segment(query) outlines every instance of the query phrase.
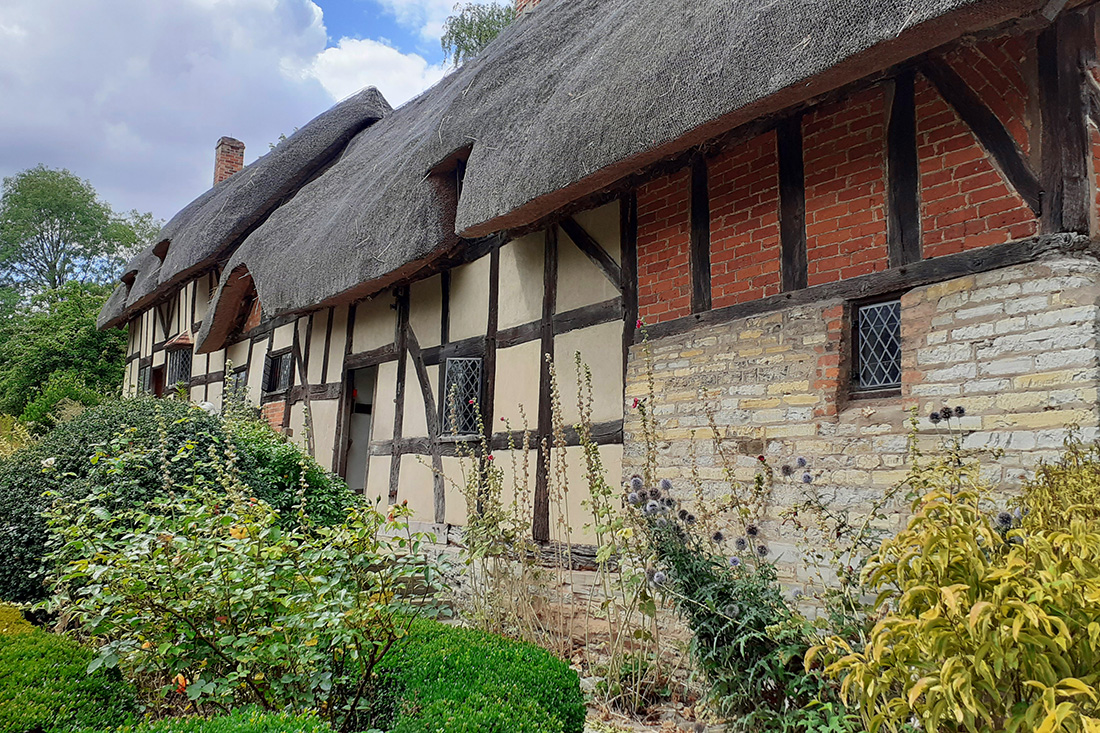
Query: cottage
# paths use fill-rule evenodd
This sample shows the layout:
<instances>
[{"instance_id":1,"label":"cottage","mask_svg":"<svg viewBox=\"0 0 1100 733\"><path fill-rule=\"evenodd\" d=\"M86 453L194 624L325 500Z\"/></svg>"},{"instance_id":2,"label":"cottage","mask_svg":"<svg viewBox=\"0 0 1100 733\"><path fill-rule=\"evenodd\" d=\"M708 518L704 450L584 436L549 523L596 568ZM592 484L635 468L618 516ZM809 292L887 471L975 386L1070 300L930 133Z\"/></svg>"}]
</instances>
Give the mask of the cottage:
<instances>
[{"instance_id":1,"label":"cottage","mask_svg":"<svg viewBox=\"0 0 1100 733\"><path fill-rule=\"evenodd\" d=\"M690 474L693 452L705 482L722 478L709 441L712 420L728 432L747 476L758 454L805 457L846 502L859 502L900 476L911 407L926 416L946 405L966 408L954 421L969 446L1012 449L995 480L1009 482L1058 448L1070 423L1096 435L1100 381L1100 271L1094 239L1100 232L1100 79L1098 6L1074 0L740 0L547 0L533 5L484 52L396 111L372 88L344 100L247 167L240 142L224 137L218 144L215 186L173 217L149 248L130 263L98 324L130 330L126 389L163 394L182 383L193 400L218 404L245 386L265 417L370 496L408 501L425 523L462 525L466 506L443 476L456 477L462 444L483 430L499 448L527 417L533 440L534 538L549 539L550 452L578 452L576 434L551 449L551 361L561 388L565 422L577 420L573 356L578 350L593 370L593 430L611 476L631 475L643 461L635 399L652 400L662 472L674 479ZM920 431L942 430L924 416ZM568 500L579 517L580 491Z\"/></svg>"}]
</instances>

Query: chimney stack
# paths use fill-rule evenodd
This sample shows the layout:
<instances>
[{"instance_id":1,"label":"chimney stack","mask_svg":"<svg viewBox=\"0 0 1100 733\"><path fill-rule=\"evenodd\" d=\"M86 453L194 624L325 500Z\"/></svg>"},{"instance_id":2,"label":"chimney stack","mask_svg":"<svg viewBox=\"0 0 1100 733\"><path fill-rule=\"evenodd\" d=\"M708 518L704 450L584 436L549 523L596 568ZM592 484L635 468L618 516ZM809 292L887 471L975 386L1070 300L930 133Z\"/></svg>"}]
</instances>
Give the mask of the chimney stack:
<instances>
[{"instance_id":1,"label":"chimney stack","mask_svg":"<svg viewBox=\"0 0 1100 733\"><path fill-rule=\"evenodd\" d=\"M215 151L214 185L220 183L242 169L244 165L244 155L245 145L240 141L230 137L223 136L218 140Z\"/></svg>"},{"instance_id":2,"label":"chimney stack","mask_svg":"<svg viewBox=\"0 0 1100 733\"><path fill-rule=\"evenodd\" d=\"M516 18L534 9L535 6L539 4L539 0L515 0L515 10Z\"/></svg>"}]
</instances>

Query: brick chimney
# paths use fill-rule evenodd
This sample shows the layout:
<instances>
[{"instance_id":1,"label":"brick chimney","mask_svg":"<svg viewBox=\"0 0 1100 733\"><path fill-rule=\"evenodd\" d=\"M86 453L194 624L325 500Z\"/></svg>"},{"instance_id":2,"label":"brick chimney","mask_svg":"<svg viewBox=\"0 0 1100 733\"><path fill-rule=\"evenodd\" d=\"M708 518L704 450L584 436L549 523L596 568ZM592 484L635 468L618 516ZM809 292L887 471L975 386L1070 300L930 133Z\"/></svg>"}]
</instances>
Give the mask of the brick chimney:
<instances>
[{"instance_id":1,"label":"brick chimney","mask_svg":"<svg viewBox=\"0 0 1100 733\"><path fill-rule=\"evenodd\" d=\"M515 15L518 17L532 10L539 4L539 0L515 0Z\"/></svg>"},{"instance_id":2,"label":"brick chimney","mask_svg":"<svg viewBox=\"0 0 1100 733\"><path fill-rule=\"evenodd\" d=\"M244 165L244 155L245 145L240 141L230 137L222 137L218 140L215 150L214 184L220 183L242 169Z\"/></svg>"}]
</instances>

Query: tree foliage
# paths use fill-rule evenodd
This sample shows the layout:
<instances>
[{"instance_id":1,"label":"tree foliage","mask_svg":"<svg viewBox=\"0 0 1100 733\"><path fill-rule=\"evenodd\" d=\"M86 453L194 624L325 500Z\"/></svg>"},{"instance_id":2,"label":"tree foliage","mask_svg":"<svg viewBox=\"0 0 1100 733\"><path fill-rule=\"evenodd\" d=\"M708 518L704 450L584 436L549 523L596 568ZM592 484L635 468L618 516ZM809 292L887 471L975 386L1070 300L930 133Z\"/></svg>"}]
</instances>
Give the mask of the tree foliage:
<instances>
[{"instance_id":1,"label":"tree foliage","mask_svg":"<svg viewBox=\"0 0 1100 733\"><path fill-rule=\"evenodd\" d=\"M159 224L149 213L130 212L126 214L115 213L107 203L100 200L93 186L65 169L57 170L40 165L4 179L0 199L0 283L28 294L57 289L71 281L106 284L114 279L125 260L156 234Z\"/></svg>"},{"instance_id":2,"label":"tree foliage","mask_svg":"<svg viewBox=\"0 0 1100 733\"><path fill-rule=\"evenodd\" d=\"M468 3L464 5L458 4L454 6L455 14L447 18L444 24L444 32L441 38L441 44L447 60L458 66L477 55L484 47L501 33L515 18L515 11L511 5L493 2L488 4Z\"/></svg>"},{"instance_id":3,"label":"tree foliage","mask_svg":"<svg viewBox=\"0 0 1100 733\"><path fill-rule=\"evenodd\" d=\"M57 289L42 292L16 308L11 316L0 322L0 412L20 416L48 427L48 417L60 401L66 398L82 404L95 404L97 395L116 391L123 379L126 336L122 330L100 331L96 329L96 317L109 293L108 286L70 281Z\"/></svg>"}]
</instances>

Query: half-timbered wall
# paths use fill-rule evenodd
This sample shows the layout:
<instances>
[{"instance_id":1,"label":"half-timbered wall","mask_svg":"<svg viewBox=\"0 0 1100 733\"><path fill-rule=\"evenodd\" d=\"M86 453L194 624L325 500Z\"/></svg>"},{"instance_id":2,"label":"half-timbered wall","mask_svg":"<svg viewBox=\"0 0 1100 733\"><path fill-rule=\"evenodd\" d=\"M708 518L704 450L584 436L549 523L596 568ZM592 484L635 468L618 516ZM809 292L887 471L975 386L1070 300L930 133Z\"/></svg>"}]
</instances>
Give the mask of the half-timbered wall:
<instances>
[{"instance_id":1,"label":"half-timbered wall","mask_svg":"<svg viewBox=\"0 0 1100 733\"><path fill-rule=\"evenodd\" d=\"M462 441L448 436L447 358L481 358L480 420L499 456L528 429L533 535L541 541L555 537L550 509L556 465L569 477L568 511L576 540L581 538L585 488L575 423L579 418L574 353L592 370L592 431L612 480L641 464L633 398L656 400L662 462L673 477L685 477L690 442L707 434L711 414L733 433L744 472L758 455L811 454L848 482L875 485L897 477L900 421L908 408L960 401L970 409L969 436L1045 456L1055 442L1053 417L1096 425L1095 295L1088 284L1096 264L1081 252L1085 235L1100 233L1100 73L1095 58L1095 10L1069 12L1049 27L965 41L772 120L753 123L639 175L581 211L559 211L525 234L470 241L456 257L370 298L283 318L253 316L226 349L192 358L190 399L220 407L235 372L246 369L249 398L271 424L309 448L318 459L385 502L408 501L421 521L462 525L467 510L460 492ZM862 301L888 295L902 298L904 380L901 390L869 400L849 393L852 312ZM137 390L141 369L165 365L167 348L197 331L218 278L211 272L200 275L130 322L126 389ZM291 354L289 388L266 393L263 375L270 355ZM640 323L644 324L660 389L648 395ZM1075 360L1060 367L1041 351L1069 350ZM702 476L717 481L717 468L710 464ZM369 439L357 428L369 414Z\"/></svg>"},{"instance_id":2,"label":"half-timbered wall","mask_svg":"<svg viewBox=\"0 0 1100 733\"><path fill-rule=\"evenodd\" d=\"M948 428L927 419L933 410L962 405L967 416L950 421L969 449L1008 449L986 478L1009 488L1041 461L1056 456L1071 425L1088 440L1100 434L1097 259L1088 239L1097 237L1100 148L1100 79L1095 60L1095 10L1068 12L1047 28L965 41L945 53L924 58L880 80L855 86L810 107L702 150L638 189L639 312L645 323L630 352L626 396L646 402L656 421L658 466L680 491L697 475L709 492L726 493L724 466L750 481L763 455L776 467L806 459L815 487L856 514L904 476L910 412L916 409L920 444L930 449ZM854 312L874 300L900 299L900 387L860 393L853 379ZM795 573L800 555L784 532L781 512L805 497L801 469L777 476L765 537L789 573ZM641 471L647 463L639 410L627 410L624 474ZM725 461L713 448L714 427L725 437ZM694 170L705 164L707 190L701 193Z\"/></svg>"}]
</instances>

